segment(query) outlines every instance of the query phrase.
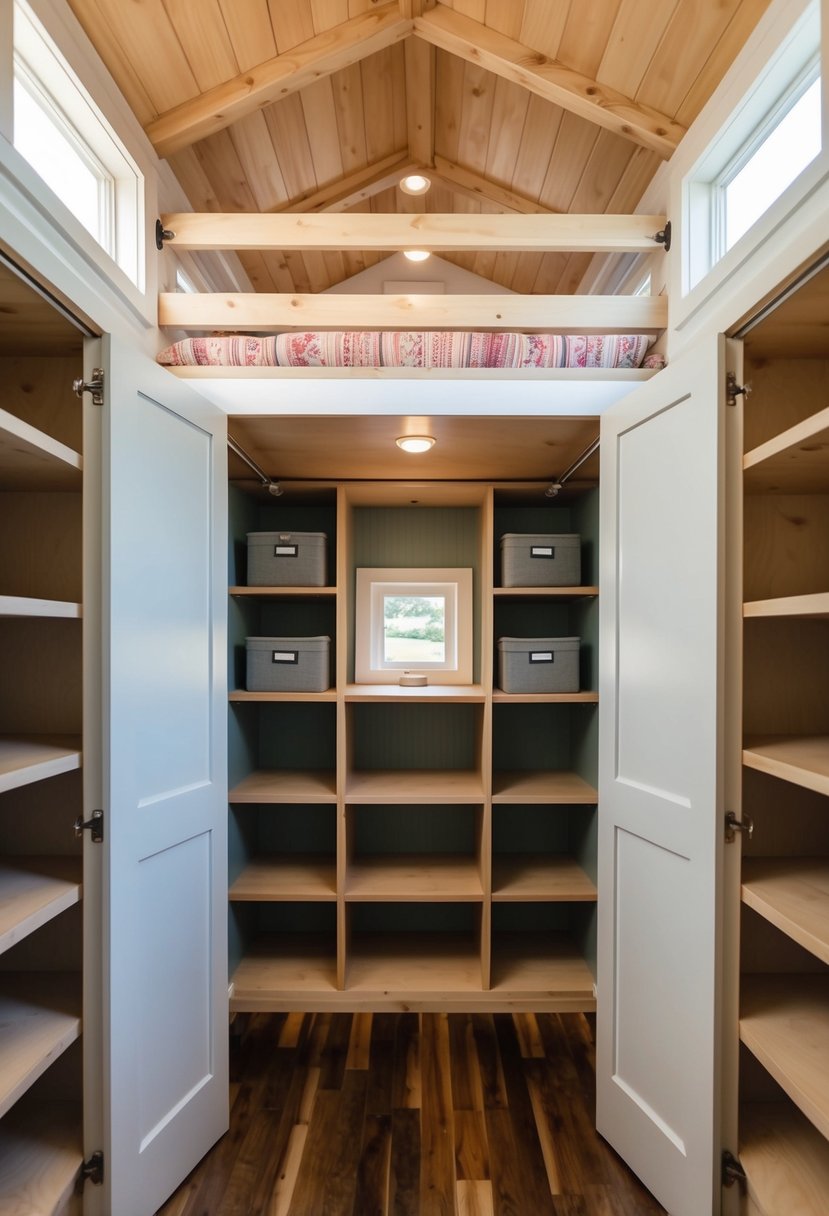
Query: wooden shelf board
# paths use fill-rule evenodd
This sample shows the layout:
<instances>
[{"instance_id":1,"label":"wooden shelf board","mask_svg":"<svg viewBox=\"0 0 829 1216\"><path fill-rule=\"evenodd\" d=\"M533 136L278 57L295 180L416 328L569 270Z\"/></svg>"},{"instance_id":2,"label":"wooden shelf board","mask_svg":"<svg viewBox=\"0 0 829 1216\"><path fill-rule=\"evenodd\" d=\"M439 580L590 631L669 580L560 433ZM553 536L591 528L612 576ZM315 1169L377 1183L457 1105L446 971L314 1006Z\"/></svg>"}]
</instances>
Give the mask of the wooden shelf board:
<instances>
[{"instance_id":1,"label":"wooden shelf board","mask_svg":"<svg viewBox=\"0 0 829 1216\"><path fill-rule=\"evenodd\" d=\"M0 1116L6 1113L44 1071L80 1034L80 976L54 972L0 973L0 1021L3 1031L0 1041Z\"/></svg>"},{"instance_id":2,"label":"wooden shelf board","mask_svg":"<svg viewBox=\"0 0 829 1216\"><path fill-rule=\"evenodd\" d=\"M574 859L568 856L529 854L502 854L493 858L492 871L492 901L539 902L595 902L597 898L596 886Z\"/></svg>"},{"instance_id":3,"label":"wooden shelf board","mask_svg":"<svg viewBox=\"0 0 829 1216\"><path fill-rule=\"evenodd\" d=\"M81 899L82 859L78 856L21 856L7 857L0 862L0 953L4 951Z\"/></svg>"},{"instance_id":4,"label":"wooden shelf board","mask_svg":"<svg viewBox=\"0 0 829 1216\"><path fill-rule=\"evenodd\" d=\"M347 776L345 798L346 803L408 804L415 803L450 804L476 804L484 801L483 779L478 771L455 770L378 770L351 772Z\"/></svg>"},{"instance_id":5,"label":"wooden shelf board","mask_svg":"<svg viewBox=\"0 0 829 1216\"><path fill-rule=\"evenodd\" d=\"M247 776L230 790L228 798L231 804L306 803L330 803L336 801L336 776L333 771L319 770L257 770Z\"/></svg>"},{"instance_id":6,"label":"wooden shelf board","mask_svg":"<svg viewBox=\"0 0 829 1216\"><path fill-rule=\"evenodd\" d=\"M748 492L777 491L800 493L821 492L829 489L829 406L774 437L746 454L743 461L744 483Z\"/></svg>"},{"instance_id":7,"label":"wooden shelf board","mask_svg":"<svg viewBox=\"0 0 829 1216\"><path fill-rule=\"evenodd\" d=\"M67 1211L83 1161L82 1142L83 1115L80 1102L39 1099L33 1102L27 1095L6 1117L0 1126L0 1216L50 1216Z\"/></svg>"},{"instance_id":8,"label":"wooden shelf board","mask_svg":"<svg viewBox=\"0 0 829 1216\"><path fill-rule=\"evenodd\" d=\"M291 901L295 900L336 901L336 865L334 859L323 855L303 854L288 854L280 857L264 856L251 860L230 887L229 894L230 901Z\"/></svg>"},{"instance_id":9,"label":"wooden shelf board","mask_svg":"<svg viewBox=\"0 0 829 1216\"><path fill-rule=\"evenodd\" d=\"M762 1216L780 1216L784 1213L800 1216L825 1216L829 1191L829 1143L791 1102L783 1101L748 1103L741 1106L739 1156L747 1177L747 1192Z\"/></svg>"},{"instance_id":10,"label":"wooden shelf board","mask_svg":"<svg viewBox=\"0 0 829 1216\"><path fill-rule=\"evenodd\" d=\"M746 740L743 756L743 761L746 766L823 794L829 794L829 736L792 736L780 735L760 737Z\"/></svg>"},{"instance_id":11,"label":"wooden shelf board","mask_svg":"<svg viewBox=\"0 0 829 1216\"><path fill-rule=\"evenodd\" d=\"M335 702L337 698L336 690L332 688L322 692L303 692L299 691L291 692L259 692L244 690L231 690L228 695L230 702Z\"/></svg>"},{"instance_id":12,"label":"wooden shelf board","mask_svg":"<svg viewBox=\"0 0 829 1216\"><path fill-rule=\"evenodd\" d=\"M0 736L0 792L18 788L66 772L80 768L81 764L80 736L29 735L25 736Z\"/></svg>"},{"instance_id":13,"label":"wooden shelf board","mask_svg":"<svg viewBox=\"0 0 829 1216\"><path fill-rule=\"evenodd\" d=\"M763 1066L822 1134L829 1137L829 974L786 974L743 974L741 984L740 1038Z\"/></svg>"},{"instance_id":14,"label":"wooden shelf board","mask_svg":"<svg viewBox=\"0 0 829 1216\"><path fill-rule=\"evenodd\" d=\"M82 615L82 604L69 602L18 596L0 595L0 616L4 617L80 619Z\"/></svg>"},{"instance_id":15,"label":"wooden shelf board","mask_svg":"<svg viewBox=\"0 0 829 1216\"><path fill-rule=\"evenodd\" d=\"M482 991L480 954L471 936L448 933L412 933L369 933L352 935L347 971L348 994L360 999L373 998L381 1002L403 1002L415 993L421 1001L449 1001L464 993L470 999Z\"/></svg>"},{"instance_id":16,"label":"wooden shelf board","mask_svg":"<svg viewBox=\"0 0 829 1216\"><path fill-rule=\"evenodd\" d=\"M336 995L336 946L334 938L309 933L278 937L266 936L254 942L235 970L232 979L233 994L230 1005L231 1012L274 1011L291 1009L314 1010L326 1007Z\"/></svg>"},{"instance_id":17,"label":"wooden shelf board","mask_svg":"<svg viewBox=\"0 0 829 1216\"><path fill-rule=\"evenodd\" d=\"M788 858L744 858L742 874L742 901L824 962L829 964L829 858Z\"/></svg>"},{"instance_id":18,"label":"wooden shelf board","mask_svg":"<svg viewBox=\"0 0 829 1216\"><path fill-rule=\"evenodd\" d=\"M46 491L80 489L82 482L82 458L78 453L5 410L0 409L0 488L7 490L37 489Z\"/></svg>"},{"instance_id":19,"label":"wooden shelf board","mask_svg":"<svg viewBox=\"0 0 829 1216\"><path fill-rule=\"evenodd\" d=\"M465 902L482 900L484 894L478 865L474 859L462 856L412 855L399 854L392 856L363 857L349 865L346 878L345 899L351 901Z\"/></svg>"},{"instance_id":20,"label":"wooden shelf board","mask_svg":"<svg viewBox=\"0 0 829 1216\"><path fill-rule=\"evenodd\" d=\"M423 702L438 701L444 703L480 703L485 701L486 696L482 685L440 685L434 684L421 687L402 687L396 684L350 684L345 687L344 699L348 702Z\"/></svg>"},{"instance_id":21,"label":"wooden shelf board","mask_svg":"<svg viewBox=\"0 0 829 1216\"><path fill-rule=\"evenodd\" d=\"M598 792L575 773L562 771L545 771L528 770L494 772L492 802L501 803L594 804L598 802Z\"/></svg>"},{"instance_id":22,"label":"wooden shelf board","mask_svg":"<svg viewBox=\"0 0 829 1216\"><path fill-rule=\"evenodd\" d=\"M783 616L787 617L820 618L829 617L829 591L809 594L747 602L743 607L743 616L746 618Z\"/></svg>"},{"instance_id":23,"label":"wooden shelf board","mask_svg":"<svg viewBox=\"0 0 829 1216\"><path fill-rule=\"evenodd\" d=\"M597 691L583 691L572 693L508 693L496 688L493 692L492 699L494 703L504 704L515 703L598 703L599 695Z\"/></svg>"},{"instance_id":24,"label":"wooden shelf board","mask_svg":"<svg viewBox=\"0 0 829 1216\"><path fill-rule=\"evenodd\" d=\"M492 957L492 995L507 994L514 1000L538 999L538 1009L556 1009L562 1012L592 1012L596 1007L593 976L587 964L572 941L564 935L552 933L494 933Z\"/></svg>"},{"instance_id":25,"label":"wooden shelf board","mask_svg":"<svg viewBox=\"0 0 829 1216\"><path fill-rule=\"evenodd\" d=\"M583 586L537 587L493 587L493 596L500 597L525 599L540 598L552 598L563 599L596 597L599 593L599 586Z\"/></svg>"},{"instance_id":26,"label":"wooden shelf board","mask_svg":"<svg viewBox=\"0 0 829 1216\"><path fill-rule=\"evenodd\" d=\"M229 595L236 597L269 598L336 598L337 586L307 587L294 587L244 586L236 585L229 587Z\"/></svg>"}]
</instances>

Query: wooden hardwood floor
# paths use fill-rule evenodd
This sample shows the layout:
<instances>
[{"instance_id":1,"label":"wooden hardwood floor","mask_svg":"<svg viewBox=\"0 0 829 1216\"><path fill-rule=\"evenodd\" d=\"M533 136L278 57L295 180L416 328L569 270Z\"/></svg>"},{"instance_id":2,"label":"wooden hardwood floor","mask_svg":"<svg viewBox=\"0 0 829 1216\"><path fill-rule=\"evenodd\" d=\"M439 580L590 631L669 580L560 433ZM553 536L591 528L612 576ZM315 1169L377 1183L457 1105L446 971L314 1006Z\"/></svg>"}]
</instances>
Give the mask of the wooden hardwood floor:
<instances>
[{"instance_id":1,"label":"wooden hardwood floor","mask_svg":"<svg viewBox=\"0 0 829 1216\"><path fill-rule=\"evenodd\" d=\"M246 1020L232 1050L231 1129L161 1210L158 1216L665 1216L663 1210L593 1129L594 1053L590 1022L580 1015L257 1014Z\"/></svg>"}]
</instances>

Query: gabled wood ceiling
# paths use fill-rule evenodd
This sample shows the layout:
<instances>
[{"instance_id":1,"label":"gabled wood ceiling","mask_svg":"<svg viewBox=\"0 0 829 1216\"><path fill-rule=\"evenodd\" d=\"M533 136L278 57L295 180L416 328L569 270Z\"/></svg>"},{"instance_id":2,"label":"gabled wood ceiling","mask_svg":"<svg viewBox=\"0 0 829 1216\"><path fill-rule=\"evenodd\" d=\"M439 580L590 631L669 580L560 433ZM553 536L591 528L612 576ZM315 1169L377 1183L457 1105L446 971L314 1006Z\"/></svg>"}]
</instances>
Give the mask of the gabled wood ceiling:
<instances>
[{"instance_id":1,"label":"gabled wood ceiling","mask_svg":"<svg viewBox=\"0 0 829 1216\"><path fill-rule=\"evenodd\" d=\"M144 0L68 0L160 154L166 154L195 211L521 212L628 213L634 209L655 171L699 112L768 6L769 0L445 0ZM387 256L351 248L333 252L245 252L241 259L255 288L267 292L321 292ZM492 251L444 256L509 290L548 294L574 292L585 273L591 254L505 253ZM404 171L427 168L434 184L425 197L406 196L395 185Z\"/></svg>"}]
</instances>

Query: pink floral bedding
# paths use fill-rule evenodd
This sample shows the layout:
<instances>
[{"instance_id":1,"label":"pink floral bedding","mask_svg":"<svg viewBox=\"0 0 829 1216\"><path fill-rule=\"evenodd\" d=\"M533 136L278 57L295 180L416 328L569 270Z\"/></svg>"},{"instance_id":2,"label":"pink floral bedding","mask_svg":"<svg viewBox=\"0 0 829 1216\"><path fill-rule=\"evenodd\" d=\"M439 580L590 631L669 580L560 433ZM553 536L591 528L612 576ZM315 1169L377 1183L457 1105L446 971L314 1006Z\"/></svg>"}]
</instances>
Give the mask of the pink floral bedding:
<instances>
[{"instance_id":1,"label":"pink floral bedding","mask_svg":"<svg viewBox=\"0 0 829 1216\"><path fill-rule=\"evenodd\" d=\"M654 338L646 335L571 335L438 331L319 331L282 333L274 336L224 335L188 338L175 343L158 354L157 362L172 366L404 367L423 368L630 368L663 365L660 356L646 357Z\"/></svg>"}]
</instances>

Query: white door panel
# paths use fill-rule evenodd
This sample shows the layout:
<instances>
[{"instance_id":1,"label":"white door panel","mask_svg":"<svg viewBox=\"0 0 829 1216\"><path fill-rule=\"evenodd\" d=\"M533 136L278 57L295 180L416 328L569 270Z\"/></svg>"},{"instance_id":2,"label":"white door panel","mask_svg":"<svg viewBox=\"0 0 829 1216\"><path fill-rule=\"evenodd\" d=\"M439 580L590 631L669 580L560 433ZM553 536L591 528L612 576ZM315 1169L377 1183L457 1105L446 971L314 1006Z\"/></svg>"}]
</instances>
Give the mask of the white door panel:
<instances>
[{"instance_id":1,"label":"white door panel","mask_svg":"<svg viewBox=\"0 0 829 1216\"><path fill-rule=\"evenodd\" d=\"M106 1181L101 1211L126 1216L151 1216L227 1126L226 827L225 650L226 457L224 417L148 359L105 338L103 627L105 673L104 1074Z\"/></svg>"},{"instance_id":2,"label":"white door panel","mask_svg":"<svg viewBox=\"0 0 829 1216\"><path fill-rule=\"evenodd\" d=\"M597 1126L673 1216L711 1216L718 1203L717 977L720 923L717 880L721 835L719 744L721 582L723 371L721 346L712 340L692 351L605 414L602 420L602 512L599 907Z\"/></svg>"}]
</instances>

